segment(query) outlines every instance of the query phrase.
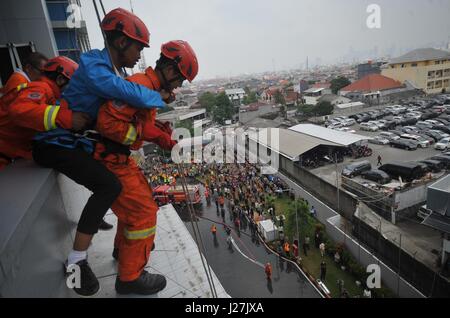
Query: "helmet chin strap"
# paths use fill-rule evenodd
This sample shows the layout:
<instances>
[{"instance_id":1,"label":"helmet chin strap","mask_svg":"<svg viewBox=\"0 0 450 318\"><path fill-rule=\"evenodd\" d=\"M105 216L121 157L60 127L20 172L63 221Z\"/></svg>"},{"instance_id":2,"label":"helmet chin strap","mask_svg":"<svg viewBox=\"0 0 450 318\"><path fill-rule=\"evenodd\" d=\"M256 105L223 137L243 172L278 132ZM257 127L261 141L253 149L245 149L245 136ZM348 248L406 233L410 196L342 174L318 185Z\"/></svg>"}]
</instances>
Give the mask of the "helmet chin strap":
<instances>
[{"instance_id":1,"label":"helmet chin strap","mask_svg":"<svg viewBox=\"0 0 450 318\"><path fill-rule=\"evenodd\" d=\"M168 92L172 92L171 85L169 85L179 80L181 78L177 77L176 77L170 80L168 80L164 73L162 68L161 67L160 71L163 81L162 86L164 90Z\"/></svg>"}]
</instances>

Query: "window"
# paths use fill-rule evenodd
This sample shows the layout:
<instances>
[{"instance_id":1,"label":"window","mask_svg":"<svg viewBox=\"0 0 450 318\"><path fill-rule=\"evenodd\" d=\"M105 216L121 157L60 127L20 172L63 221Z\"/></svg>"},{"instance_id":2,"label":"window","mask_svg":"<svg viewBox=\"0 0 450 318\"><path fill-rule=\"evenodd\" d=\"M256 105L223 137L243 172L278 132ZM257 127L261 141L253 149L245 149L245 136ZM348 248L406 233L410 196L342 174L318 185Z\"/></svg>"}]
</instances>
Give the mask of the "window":
<instances>
[{"instance_id":1,"label":"window","mask_svg":"<svg viewBox=\"0 0 450 318\"><path fill-rule=\"evenodd\" d=\"M405 66L405 64L403 64L402 63L401 68L404 68Z\"/></svg>"},{"instance_id":2,"label":"window","mask_svg":"<svg viewBox=\"0 0 450 318\"><path fill-rule=\"evenodd\" d=\"M411 67L417 67L417 63L413 63L412 62Z\"/></svg>"},{"instance_id":3,"label":"window","mask_svg":"<svg viewBox=\"0 0 450 318\"><path fill-rule=\"evenodd\" d=\"M436 65L441 64L441 61L435 61L435 63Z\"/></svg>"}]
</instances>

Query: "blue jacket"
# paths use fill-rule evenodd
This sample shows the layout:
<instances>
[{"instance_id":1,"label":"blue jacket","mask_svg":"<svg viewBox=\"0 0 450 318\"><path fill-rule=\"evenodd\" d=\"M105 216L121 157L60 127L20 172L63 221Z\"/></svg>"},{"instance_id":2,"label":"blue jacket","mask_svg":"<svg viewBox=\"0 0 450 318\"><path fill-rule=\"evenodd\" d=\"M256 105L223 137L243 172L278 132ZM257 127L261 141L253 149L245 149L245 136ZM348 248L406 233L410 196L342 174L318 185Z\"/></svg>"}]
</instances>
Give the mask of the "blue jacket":
<instances>
[{"instance_id":1,"label":"blue jacket","mask_svg":"<svg viewBox=\"0 0 450 318\"><path fill-rule=\"evenodd\" d=\"M63 97L68 102L70 110L82 112L89 114L92 119L96 120L99 108L103 104L108 100L116 99L139 108L161 108L165 106L159 93L151 90L141 85L127 81L118 76L114 73L108 53L106 49L100 50L95 49L81 55L80 60L79 67L73 75L66 90L63 93ZM45 142L58 145L69 148L75 148L80 143L88 152L92 152L92 143L84 138L78 138L69 131L59 128L35 135L35 140L45 140Z\"/></svg>"}]
</instances>

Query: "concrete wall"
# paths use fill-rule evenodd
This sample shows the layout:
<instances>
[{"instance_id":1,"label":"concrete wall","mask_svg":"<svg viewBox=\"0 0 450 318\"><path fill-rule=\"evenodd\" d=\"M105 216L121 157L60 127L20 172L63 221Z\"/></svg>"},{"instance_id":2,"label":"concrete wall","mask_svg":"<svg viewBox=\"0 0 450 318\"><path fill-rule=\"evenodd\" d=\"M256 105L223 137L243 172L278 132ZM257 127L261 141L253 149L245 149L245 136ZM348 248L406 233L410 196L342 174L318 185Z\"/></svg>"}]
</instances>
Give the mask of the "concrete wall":
<instances>
[{"instance_id":1,"label":"concrete wall","mask_svg":"<svg viewBox=\"0 0 450 318\"><path fill-rule=\"evenodd\" d=\"M316 196L325 202L347 219L351 219L356 207L357 200L345 191L339 190L339 209L338 206L338 201L337 190L335 186L327 182L321 178L300 167L284 157L280 156L279 162L280 164L280 172L290 177L300 185L305 187Z\"/></svg>"},{"instance_id":2,"label":"concrete wall","mask_svg":"<svg viewBox=\"0 0 450 318\"><path fill-rule=\"evenodd\" d=\"M348 222L339 215L329 206L324 202L315 197L310 191L310 189L306 189L297 184L294 180L282 174L278 175L287 182L297 195L308 200L309 204L315 206L317 210L317 218L321 223L325 225L327 234L336 242L345 242L347 249L351 252L352 256L364 266L371 264L379 264L381 271L381 279L384 284L389 287L395 292L397 291L397 285L398 277L394 275L395 271L378 259L375 255L374 250L371 250L363 245L360 246L357 239L352 237L338 228L340 224L345 224ZM423 297L423 295L401 278L400 285L400 294L405 297ZM352 230L349 227L345 226L347 233Z\"/></svg>"},{"instance_id":3,"label":"concrete wall","mask_svg":"<svg viewBox=\"0 0 450 318\"><path fill-rule=\"evenodd\" d=\"M380 266L381 279L384 284L400 297L405 298L421 298L426 297L410 284L402 278L399 279L398 274L377 258L367 249L354 239L339 229L341 215L336 216L328 219L326 225L327 234L336 242L345 242L346 248L350 253L363 267L367 268L368 265L375 264Z\"/></svg>"},{"instance_id":4,"label":"concrete wall","mask_svg":"<svg viewBox=\"0 0 450 318\"><path fill-rule=\"evenodd\" d=\"M433 272L430 268L418 261L411 255L402 250L394 243L386 239L376 230L362 221L355 215L353 221L353 235L364 245L369 249L377 253L378 257L388 266L397 273L399 271L402 278L414 285L414 287L427 297L449 297L450 293L450 284L448 280L442 277L437 273ZM404 287L401 284L400 290Z\"/></svg>"},{"instance_id":5,"label":"concrete wall","mask_svg":"<svg viewBox=\"0 0 450 318\"><path fill-rule=\"evenodd\" d=\"M87 190L51 170L36 167L32 162L20 161L15 164L9 166L0 173L0 202L2 202L2 221L0 225L0 297L72 297L73 293L66 287L63 264L72 247L74 235L81 211L89 195Z\"/></svg>"}]
</instances>

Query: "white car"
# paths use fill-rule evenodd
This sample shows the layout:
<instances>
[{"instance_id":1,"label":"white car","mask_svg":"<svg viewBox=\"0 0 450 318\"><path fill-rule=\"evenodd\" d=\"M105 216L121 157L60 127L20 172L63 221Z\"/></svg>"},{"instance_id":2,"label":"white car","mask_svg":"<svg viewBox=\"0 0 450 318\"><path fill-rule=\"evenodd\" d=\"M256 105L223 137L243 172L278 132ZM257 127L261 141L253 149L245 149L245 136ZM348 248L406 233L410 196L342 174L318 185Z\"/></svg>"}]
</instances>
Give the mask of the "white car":
<instances>
[{"instance_id":1,"label":"white car","mask_svg":"<svg viewBox=\"0 0 450 318\"><path fill-rule=\"evenodd\" d=\"M370 143L378 144L382 145L386 145L390 144L390 140L387 139L380 136L377 136L369 140Z\"/></svg>"},{"instance_id":2,"label":"white car","mask_svg":"<svg viewBox=\"0 0 450 318\"><path fill-rule=\"evenodd\" d=\"M406 133L408 134L402 134L400 138L413 140L417 142L419 147L424 148L430 147L430 141L427 140L419 136Z\"/></svg>"},{"instance_id":3,"label":"white car","mask_svg":"<svg viewBox=\"0 0 450 318\"><path fill-rule=\"evenodd\" d=\"M335 129L335 130L343 132L354 133L356 133L356 131L347 127L341 127L343 128L339 128Z\"/></svg>"},{"instance_id":4,"label":"white car","mask_svg":"<svg viewBox=\"0 0 450 318\"><path fill-rule=\"evenodd\" d=\"M342 121L343 125L347 127L350 126L352 126L356 124L356 121L353 119L346 119Z\"/></svg>"},{"instance_id":5,"label":"white car","mask_svg":"<svg viewBox=\"0 0 450 318\"><path fill-rule=\"evenodd\" d=\"M361 130L370 131L374 132L379 130L379 127L377 125L368 123L361 123L360 126Z\"/></svg>"},{"instance_id":6,"label":"white car","mask_svg":"<svg viewBox=\"0 0 450 318\"><path fill-rule=\"evenodd\" d=\"M444 124L438 121L434 120L425 120L426 123L429 123L434 126L444 126Z\"/></svg>"},{"instance_id":7,"label":"white car","mask_svg":"<svg viewBox=\"0 0 450 318\"><path fill-rule=\"evenodd\" d=\"M384 139L392 140L396 140L400 139L400 136L397 135L393 133L389 132L381 132L379 136Z\"/></svg>"},{"instance_id":8,"label":"white car","mask_svg":"<svg viewBox=\"0 0 450 318\"><path fill-rule=\"evenodd\" d=\"M338 122L330 124L327 128L331 129L342 128L343 126L343 124L341 123L336 123Z\"/></svg>"},{"instance_id":9,"label":"white car","mask_svg":"<svg viewBox=\"0 0 450 318\"><path fill-rule=\"evenodd\" d=\"M435 146L434 146L436 150L446 150L450 145L450 137L446 137L448 138L444 138L435 144Z\"/></svg>"}]
</instances>

